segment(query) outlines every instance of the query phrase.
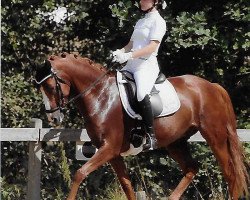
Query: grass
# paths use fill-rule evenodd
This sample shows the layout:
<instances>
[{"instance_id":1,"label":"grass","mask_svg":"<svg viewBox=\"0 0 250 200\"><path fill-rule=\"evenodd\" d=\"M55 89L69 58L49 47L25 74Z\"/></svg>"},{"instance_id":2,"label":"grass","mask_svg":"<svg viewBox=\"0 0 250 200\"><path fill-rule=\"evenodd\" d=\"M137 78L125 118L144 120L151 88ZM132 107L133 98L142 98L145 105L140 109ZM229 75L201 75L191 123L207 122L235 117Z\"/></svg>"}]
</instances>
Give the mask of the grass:
<instances>
[{"instance_id":1,"label":"grass","mask_svg":"<svg viewBox=\"0 0 250 200\"><path fill-rule=\"evenodd\" d=\"M123 191L118 181L115 178L115 181L109 185L102 196L102 197L100 196L99 200L127 200L127 199L124 192Z\"/></svg>"}]
</instances>

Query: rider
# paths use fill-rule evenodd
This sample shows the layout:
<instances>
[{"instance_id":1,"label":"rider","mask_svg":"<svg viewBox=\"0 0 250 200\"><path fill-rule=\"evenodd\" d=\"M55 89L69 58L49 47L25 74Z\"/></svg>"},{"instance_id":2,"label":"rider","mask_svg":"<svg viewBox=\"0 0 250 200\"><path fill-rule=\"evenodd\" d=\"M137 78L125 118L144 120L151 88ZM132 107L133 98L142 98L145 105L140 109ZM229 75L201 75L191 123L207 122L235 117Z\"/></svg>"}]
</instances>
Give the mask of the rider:
<instances>
[{"instance_id":1,"label":"rider","mask_svg":"<svg viewBox=\"0 0 250 200\"><path fill-rule=\"evenodd\" d=\"M166 31L166 23L157 10L164 9L166 2L159 0L140 0L140 8L146 15L136 23L133 33L129 42L126 46L113 52L114 62L122 63L127 62L126 66L122 68L122 72L124 70L131 72L133 75L136 83L137 93L137 98L141 110L141 114L142 118L145 128L146 132L151 136L151 140L144 145L144 149L153 149L157 148L157 139L156 141L153 125L153 114L150 102L150 98L149 95L151 91L159 73L159 68L157 60L157 55L160 44L164 35Z\"/></svg>"}]
</instances>

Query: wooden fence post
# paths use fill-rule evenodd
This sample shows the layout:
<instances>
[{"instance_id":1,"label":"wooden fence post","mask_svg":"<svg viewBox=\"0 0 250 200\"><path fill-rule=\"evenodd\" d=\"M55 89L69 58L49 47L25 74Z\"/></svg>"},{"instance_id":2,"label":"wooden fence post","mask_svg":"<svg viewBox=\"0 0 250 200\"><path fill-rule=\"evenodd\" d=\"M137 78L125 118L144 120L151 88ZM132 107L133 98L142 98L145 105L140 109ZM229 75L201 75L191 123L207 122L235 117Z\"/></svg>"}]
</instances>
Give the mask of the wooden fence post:
<instances>
[{"instance_id":1,"label":"wooden fence post","mask_svg":"<svg viewBox=\"0 0 250 200\"><path fill-rule=\"evenodd\" d=\"M145 191L140 191L136 192L136 200L146 200L147 199Z\"/></svg>"},{"instance_id":2,"label":"wooden fence post","mask_svg":"<svg viewBox=\"0 0 250 200\"><path fill-rule=\"evenodd\" d=\"M40 200L40 193L41 187L40 189L41 175L41 160L42 150L42 146L40 141L36 141L38 142L29 142L29 154L28 173L28 183L27 200ZM32 118L31 123L32 123L32 127L34 127L38 129L37 131L42 128L42 119Z\"/></svg>"}]
</instances>

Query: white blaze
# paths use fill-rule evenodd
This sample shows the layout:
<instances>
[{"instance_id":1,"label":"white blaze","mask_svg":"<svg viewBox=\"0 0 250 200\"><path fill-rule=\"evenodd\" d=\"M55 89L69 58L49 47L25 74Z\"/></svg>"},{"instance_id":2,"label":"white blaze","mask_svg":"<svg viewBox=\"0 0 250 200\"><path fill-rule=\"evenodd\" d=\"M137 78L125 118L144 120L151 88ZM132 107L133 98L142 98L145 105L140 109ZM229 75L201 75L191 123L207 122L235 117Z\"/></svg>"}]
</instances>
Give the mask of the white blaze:
<instances>
[{"instance_id":1,"label":"white blaze","mask_svg":"<svg viewBox=\"0 0 250 200\"><path fill-rule=\"evenodd\" d=\"M49 101L49 99L45 93L46 92L42 91L43 100L45 107L46 110L50 110L51 108Z\"/></svg>"}]
</instances>

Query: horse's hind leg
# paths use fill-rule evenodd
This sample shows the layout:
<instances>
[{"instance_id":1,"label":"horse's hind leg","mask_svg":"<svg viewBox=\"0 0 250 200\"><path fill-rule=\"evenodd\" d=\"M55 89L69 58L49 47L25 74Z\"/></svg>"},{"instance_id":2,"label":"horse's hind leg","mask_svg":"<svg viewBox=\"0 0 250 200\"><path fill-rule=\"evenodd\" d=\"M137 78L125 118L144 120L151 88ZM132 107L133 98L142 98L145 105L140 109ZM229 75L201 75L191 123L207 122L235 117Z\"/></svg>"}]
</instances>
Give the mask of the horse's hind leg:
<instances>
[{"instance_id":1,"label":"horse's hind leg","mask_svg":"<svg viewBox=\"0 0 250 200\"><path fill-rule=\"evenodd\" d=\"M126 167L123 160L121 156L115 158L110 161L110 163L112 166L118 177L120 184L121 184L124 191L127 197L127 199L131 200L135 200L136 198L130 181L129 176L127 172Z\"/></svg>"},{"instance_id":2,"label":"horse's hind leg","mask_svg":"<svg viewBox=\"0 0 250 200\"><path fill-rule=\"evenodd\" d=\"M230 147L228 141L226 131L227 133L226 129L221 126L220 129L212 128L214 130L212 130L208 128L205 130L201 131L201 132L203 136L207 141L215 156L218 161L224 176L224 177L228 184L229 188L229 192L231 196L231 198L235 200L239 198L239 192L237 187L236 180L235 167L232 159L230 153ZM214 138L212 138L212 135L214 135Z\"/></svg>"},{"instance_id":3,"label":"horse's hind leg","mask_svg":"<svg viewBox=\"0 0 250 200\"><path fill-rule=\"evenodd\" d=\"M197 174L198 170L198 162L192 158L191 153L190 153L187 141L183 139L175 142L169 145L167 148L170 157L172 158L177 162L178 162L184 174L184 176L171 195L170 194L169 200L178 200L192 181L195 175Z\"/></svg>"},{"instance_id":4,"label":"horse's hind leg","mask_svg":"<svg viewBox=\"0 0 250 200\"><path fill-rule=\"evenodd\" d=\"M200 131L202 135L206 140L211 148L221 167L225 180L227 181L231 198L235 200L239 198L245 191L246 195L248 193L247 184L248 177L248 173L244 164L243 159L243 153L241 145L236 132L236 121L235 116L230 98L228 94L222 87L217 84L213 84L214 89L211 86L210 90L206 90L206 95L210 95L203 98L204 102L201 103L202 107L200 115Z\"/></svg>"}]
</instances>

